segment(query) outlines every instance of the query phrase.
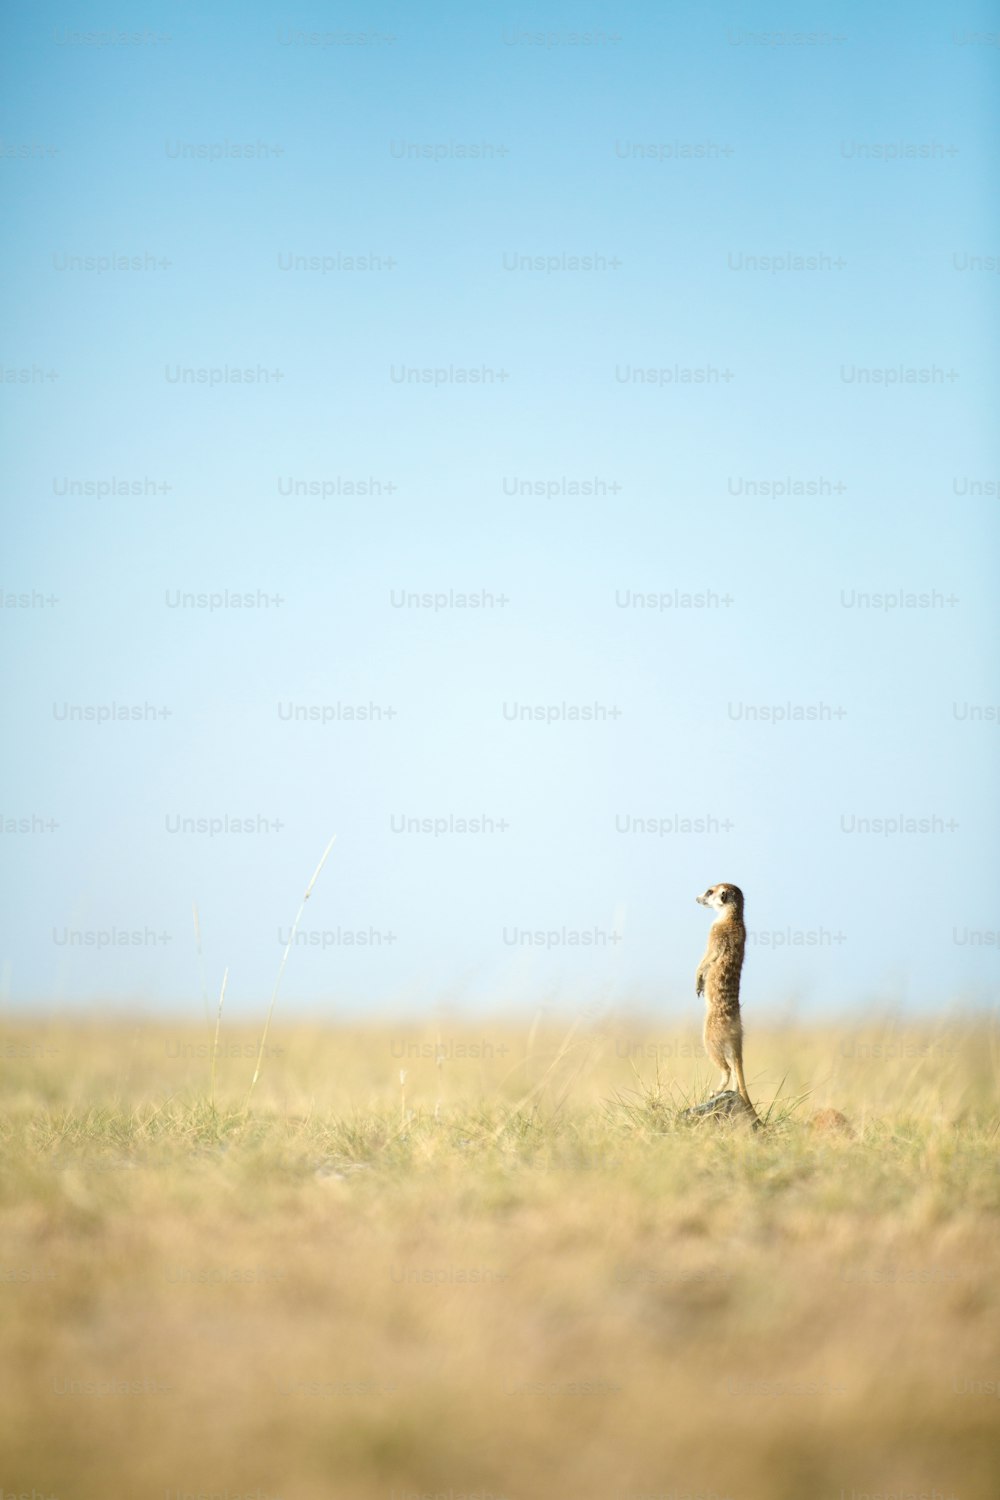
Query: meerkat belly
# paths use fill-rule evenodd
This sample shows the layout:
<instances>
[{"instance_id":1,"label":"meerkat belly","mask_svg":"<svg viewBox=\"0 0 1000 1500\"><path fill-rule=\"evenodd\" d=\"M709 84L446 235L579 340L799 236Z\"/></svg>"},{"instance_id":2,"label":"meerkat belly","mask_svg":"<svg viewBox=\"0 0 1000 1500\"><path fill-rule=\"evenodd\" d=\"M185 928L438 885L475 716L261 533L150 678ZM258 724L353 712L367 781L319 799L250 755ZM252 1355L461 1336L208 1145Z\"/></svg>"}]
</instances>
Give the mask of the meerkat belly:
<instances>
[{"instance_id":1,"label":"meerkat belly","mask_svg":"<svg viewBox=\"0 0 1000 1500\"><path fill-rule=\"evenodd\" d=\"M739 1019L740 1015L739 990L726 987L716 987L707 983L705 993L707 1011L728 1019Z\"/></svg>"}]
</instances>

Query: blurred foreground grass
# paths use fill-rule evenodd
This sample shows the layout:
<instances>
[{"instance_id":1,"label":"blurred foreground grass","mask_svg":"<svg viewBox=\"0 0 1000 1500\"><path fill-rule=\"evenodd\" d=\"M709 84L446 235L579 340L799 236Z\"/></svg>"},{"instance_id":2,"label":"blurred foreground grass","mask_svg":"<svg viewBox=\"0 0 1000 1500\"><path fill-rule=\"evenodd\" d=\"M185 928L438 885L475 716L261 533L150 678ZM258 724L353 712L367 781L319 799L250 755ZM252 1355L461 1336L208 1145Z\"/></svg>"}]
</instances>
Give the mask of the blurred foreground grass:
<instances>
[{"instance_id":1,"label":"blurred foreground grass","mask_svg":"<svg viewBox=\"0 0 1000 1500\"><path fill-rule=\"evenodd\" d=\"M856 1500L876 1494L995 1500L1000 1472L1000 1151L997 1028L986 1021L754 1030L747 1044L749 1086L770 1126L757 1136L738 1124L684 1123L677 1112L713 1085L695 1031L673 1036L638 1018L619 1018L589 1029L491 1022L402 1027L275 1026L249 1110L245 1106L259 1032L224 1027L212 1107L209 1029L117 1021L0 1023L0 1327L0 1490L73 1500L263 1496L285 1500L543 1497L771 1500ZM854 1133L816 1128L810 1118L825 1107L844 1111Z\"/></svg>"}]
</instances>

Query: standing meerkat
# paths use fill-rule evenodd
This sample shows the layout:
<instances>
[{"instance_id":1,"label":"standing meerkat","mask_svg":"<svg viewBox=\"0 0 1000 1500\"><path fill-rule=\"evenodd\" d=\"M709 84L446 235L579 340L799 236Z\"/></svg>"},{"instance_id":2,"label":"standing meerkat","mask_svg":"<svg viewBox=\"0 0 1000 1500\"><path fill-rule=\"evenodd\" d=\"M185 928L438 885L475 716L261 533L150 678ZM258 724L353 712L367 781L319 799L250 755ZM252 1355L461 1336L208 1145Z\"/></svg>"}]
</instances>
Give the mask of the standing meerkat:
<instances>
[{"instance_id":1,"label":"standing meerkat","mask_svg":"<svg viewBox=\"0 0 1000 1500\"><path fill-rule=\"evenodd\" d=\"M749 1096L744 1078L742 1055L742 1027L739 999L740 976L745 952L744 898L741 890L731 883L720 883L709 888L695 900L719 913L710 928L707 948L696 973L696 994L705 996L706 1014L703 1037L706 1052L722 1071L720 1090L728 1089L731 1072L735 1071L740 1096L759 1124L759 1119Z\"/></svg>"}]
</instances>

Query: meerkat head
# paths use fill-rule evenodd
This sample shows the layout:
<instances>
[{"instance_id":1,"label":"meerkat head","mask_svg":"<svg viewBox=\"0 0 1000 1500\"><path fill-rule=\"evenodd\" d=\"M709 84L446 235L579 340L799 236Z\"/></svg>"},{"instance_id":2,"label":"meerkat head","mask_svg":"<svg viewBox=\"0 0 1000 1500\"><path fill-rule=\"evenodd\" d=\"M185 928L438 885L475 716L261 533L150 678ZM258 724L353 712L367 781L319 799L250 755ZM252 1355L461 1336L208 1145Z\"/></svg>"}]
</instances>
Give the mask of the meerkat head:
<instances>
[{"instance_id":1,"label":"meerkat head","mask_svg":"<svg viewBox=\"0 0 1000 1500\"><path fill-rule=\"evenodd\" d=\"M696 897L697 902L719 911L724 916L732 915L741 917L743 913L744 899L741 889L730 883L719 883L707 889L703 894Z\"/></svg>"}]
</instances>

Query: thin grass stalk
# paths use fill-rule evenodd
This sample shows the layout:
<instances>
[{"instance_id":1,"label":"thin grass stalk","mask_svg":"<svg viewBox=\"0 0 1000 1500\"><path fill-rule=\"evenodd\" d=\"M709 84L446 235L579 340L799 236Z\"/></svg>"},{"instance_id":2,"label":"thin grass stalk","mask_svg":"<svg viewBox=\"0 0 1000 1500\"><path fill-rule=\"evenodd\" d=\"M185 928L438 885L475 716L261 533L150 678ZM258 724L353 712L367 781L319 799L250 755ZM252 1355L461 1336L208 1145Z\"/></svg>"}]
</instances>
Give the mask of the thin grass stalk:
<instances>
[{"instance_id":1,"label":"thin grass stalk","mask_svg":"<svg viewBox=\"0 0 1000 1500\"><path fill-rule=\"evenodd\" d=\"M211 1086L210 1093L212 1114L216 1114L216 1067L221 1021L224 999L228 978L228 966L224 973L220 992L211 1061Z\"/></svg>"},{"instance_id":2,"label":"thin grass stalk","mask_svg":"<svg viewBox=\"0 0 1000 1500\"><path fill-rule=\"evenodd\" d=\"M259 1078L262 1061L278 991L288 956L293 944L297 928L308 900L336 839L336 834L330 840L316 869L308 885L291 930L288 942L284 951L272 994L265 1024L260 1043L253 1076L243 1110L248 1109L253 1090Z\"/></svg>"},{"instance_id":3,"label":"thin grass stalk","mask_svg":"<svg viewBox=\"0 0 1000 1500\"><path fill-rule=\"evenodd\" d=\"M578 1017L573 1022L541 1079L528 1090L514 1107L512 1113L517 1114L543 1091L550 1077L569 1049L570 1042L580 1025L580 1021ZM501 1122L494 1132L492 1137L495 1141L506 1127L506 1122Z\"/></svg>"}]
</instances>

